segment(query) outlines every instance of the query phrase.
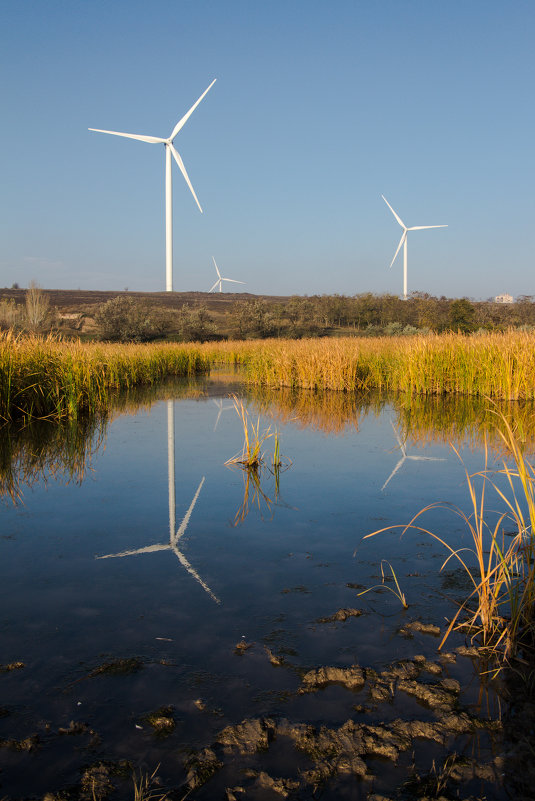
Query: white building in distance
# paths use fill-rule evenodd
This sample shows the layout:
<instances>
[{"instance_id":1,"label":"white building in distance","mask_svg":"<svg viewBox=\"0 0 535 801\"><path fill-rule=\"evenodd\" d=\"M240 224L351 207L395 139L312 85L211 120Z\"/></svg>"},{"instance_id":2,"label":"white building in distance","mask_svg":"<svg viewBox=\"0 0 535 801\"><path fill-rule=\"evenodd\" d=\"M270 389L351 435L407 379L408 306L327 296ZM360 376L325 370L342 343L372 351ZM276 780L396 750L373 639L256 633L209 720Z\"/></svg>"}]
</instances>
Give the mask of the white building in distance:
<instances>
[{"instance_id":1,"label":"white building in distance","mask_svg":"<svg viewBox=\"0 0 535 801\"><path fill-rule=\"evenodd\" d=\"M504 293L495 297L494 299L496 303L509 304L513 303L514 302L514 298L510 294Z\"/></svg>"}]
</instances>

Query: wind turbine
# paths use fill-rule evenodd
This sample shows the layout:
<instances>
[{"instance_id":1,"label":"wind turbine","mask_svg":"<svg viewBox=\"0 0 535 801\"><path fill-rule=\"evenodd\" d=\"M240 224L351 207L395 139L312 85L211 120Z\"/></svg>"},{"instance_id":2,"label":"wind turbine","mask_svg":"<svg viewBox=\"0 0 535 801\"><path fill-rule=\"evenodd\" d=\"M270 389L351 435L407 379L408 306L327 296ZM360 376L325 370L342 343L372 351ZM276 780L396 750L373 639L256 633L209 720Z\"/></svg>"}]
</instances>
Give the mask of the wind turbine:
<instances>
[{"instance_id":1,"label":"wind turbine","mask_svg":"<svg viewBox=\"0 0 535 801\"><path fill-rule=\"evenodd\" d=\"M397 256L403 244L404 247L403 255L404 273L403 295L405 300L407 299L407 237L408 231L429 229L433 228L448 227L447 225L419 226L407 227L385 198L382 194L383 199L392 212L396 220L403 229L403 233L389 268L392 267Z\"/></svg>"},{"instance_id":2,"label":"wind turbine","mask_svg":"<svg viewBox=\"0 0 535 801\"><path fill-rule=\"evenodd\" d=\"M214 84L216 79L214 80L189 110L179 121L168 138L140 135L100 129L89 128L90 131L105 133L138 140L148 143L165 144L165 210L166 252L166 291L173 291L173 252L172 219L172 165L171 156L175 160L202 214L202 209L194 190L181 157L173 144L174 139L197 107Z\"/></svg>"},{"instance_id":3,"label":"wind turbine","mask_svg":"<svg viewBox=\"0 0 535 801\"><path fill-rule=\"evenodd\" d=\"M220 600L203 580L184 555L178 546L179 541L185 533L192 513L205 480L202 478L188 509L177 531L176 526L175 475L175 446L174 423L174 403L171 399L167 403L168 419L168 482L169 504L169 543L159 543L132 550L127 550L119 553L96 556L96 559L118 558L170 550L175 554L181 564L186 570L201 586L212 599L219 604Z\"/></svg>"},{"instance_id":4,"label":"wind turbine","mask_svg":"<svg viewBox=\"0 0 535 801\"><path fill-rule=\"evenodd\" d=\"M224 281L236 283L245 284L245 282L233 279L227 278L222 277L217 265L214 257L212 257L215 268L218 276L218 280L214 284L209 291L210 292L214 291L218 285L219 287L219 292L222 293L222 282Z\"/></svg>"},{"instance_id":5,"label":"wind turbine","mask_svg":"<svg viewBox=\"0 0 535 801\"><path fill-rule=\"evenodd\" d=\"M417 461L445 461L445 458L408 455L405 446L405 442L401 440L399 434L392 421L390 421L401 451L402 455L388 478L382 486L381 490L384 490L388 484L407 459Z\"/></svg>"}]
</instances>

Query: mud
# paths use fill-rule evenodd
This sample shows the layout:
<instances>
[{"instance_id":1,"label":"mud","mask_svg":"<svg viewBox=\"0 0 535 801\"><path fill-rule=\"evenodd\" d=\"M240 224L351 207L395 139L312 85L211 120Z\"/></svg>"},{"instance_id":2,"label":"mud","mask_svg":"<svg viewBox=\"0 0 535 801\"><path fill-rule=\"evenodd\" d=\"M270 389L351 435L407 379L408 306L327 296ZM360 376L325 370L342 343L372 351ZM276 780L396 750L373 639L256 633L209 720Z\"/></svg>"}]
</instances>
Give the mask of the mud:
<instances>
[{"instance_id":1,"label":"mud","mask_svg":"<svg viewBox=\"0 0 535 801\"><path fill-rule=\"evenodd\" d=\"M428 677L442 674L442 667L420 655L396 662L380 672L355 665L346 668L325 665L305 672L296 695L321 692L330 685L337 684L352 692L367 690L370 699L378 704L391 701L400 693L411 696L432 713L434 720L385 720L374 724L348 719L339 727L317 726L284 718L250 718L224 728L210 747L202 751L190 765L186 784L188 791L199 788L221 769L239 765L239 759L247 759L246 781L226 789L227 800L246 798L260 788L269 789L279 797L308 797L331 782L350 776L371 784L375 777L372 761L379 759L398 765L401 754L413 752L416 741L428 741L446 749L455 737L480 730L501 731L501 721L475 716L460 705L460 682L448 676L431 682ZM446 755L447 770L435 783L436 787L456 788L476 779L482 784L496 785L500 780L503 758L499 754L492 763L480 763L475 759L462 760L453 752ZM286 754L293 752L291 763L296 766L295 776L282 778L271 774L266 768L272 751L276 752L282 745ZM433 777L413 775L405 782L420 785L421 793L410 797L425 798L426 788L431 787ZM356 712L368 711L364 706L356 705ZM385 797L370 793L368 799Z\"/></svg>"}]
</instances>

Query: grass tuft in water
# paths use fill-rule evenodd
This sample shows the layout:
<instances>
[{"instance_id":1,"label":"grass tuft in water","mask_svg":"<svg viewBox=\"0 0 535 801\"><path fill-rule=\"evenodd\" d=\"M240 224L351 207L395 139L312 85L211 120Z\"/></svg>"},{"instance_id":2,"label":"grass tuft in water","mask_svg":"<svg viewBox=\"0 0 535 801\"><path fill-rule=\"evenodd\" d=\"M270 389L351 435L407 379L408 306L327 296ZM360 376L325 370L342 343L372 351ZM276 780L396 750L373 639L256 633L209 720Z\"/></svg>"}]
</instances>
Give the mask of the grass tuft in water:
<instances>
[{"instance_id":1,"label":"grass tuft in water","mask_svg":"<svg viewBox=\"0 0 535 801\"><path fill-rule=\"evenodd\" d=\"M357 597L361 596L369 592L379 588L388 590L394 594L396 598L398 598L403 608L407 610L408 606L405 594L401 590L398 580L393 567L387 560L381 560L381 572L382 580L381 584L373 586L357 593ZM395 588L386 584L386 582L383 564L387 564L389 566L395 586Z\"/></svg>"}]
</instances>

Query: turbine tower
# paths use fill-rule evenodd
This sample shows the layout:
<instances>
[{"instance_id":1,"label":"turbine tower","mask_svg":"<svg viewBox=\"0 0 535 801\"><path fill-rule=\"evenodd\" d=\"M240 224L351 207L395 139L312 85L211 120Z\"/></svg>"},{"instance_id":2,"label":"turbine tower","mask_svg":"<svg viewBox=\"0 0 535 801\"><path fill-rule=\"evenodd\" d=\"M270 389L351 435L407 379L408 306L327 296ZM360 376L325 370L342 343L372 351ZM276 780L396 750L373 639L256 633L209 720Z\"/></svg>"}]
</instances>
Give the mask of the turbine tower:
<instances>
[{"instance_id":1,"label":"turbine tower","mask_svg":"<svg viewBox=\"0 0 535 801\"><path fill-rule=\"evenodd\" d=\"M385 198L382 194L383 199L392 212L396 220L403 229L403 233L389 268L392 267L397 256L402 246L404 247L403 254L404 275L403 288L403 296L406 301L407 297L407 235L409 231L434 228L449 227L446 225L419 226L407 227Z\"/></svg>"},{"instance_id":2,"label":"turbine tower","mask_svg":"<svg viewBox=\"0 0 535 801\"><path fill-rule=\"evenodd\" d=\"M179 121L168 138L140 135L100 129L89 128L90 131L105 133L138 140L148 143L165 144L165 210L166 252L166 291L173 291L173 243L172 220L172 157L174 158L202 214L202 209L194 190L181 157L172 142L194 111L214 84L215 78L204 92L189 110Z\"/></svg>"},{"instance_id":3,"label":"turbine tower","mask_svg":"<svg viewBox=\"0 0 535 801\"><path fill-rule=\"evenodd\" d=\"M214 291L219 285L219 292L222 292L222 282L224 281L245 284L245 282L233 279L227 278L222 277L217 265L214 257L212 257L215 268L218 276L218 280L214 284L209 291L210 292Z\"/></svg>"}]
</instances>

